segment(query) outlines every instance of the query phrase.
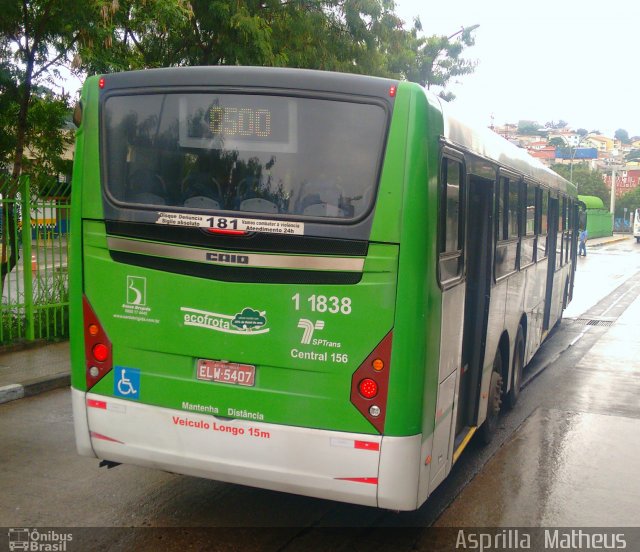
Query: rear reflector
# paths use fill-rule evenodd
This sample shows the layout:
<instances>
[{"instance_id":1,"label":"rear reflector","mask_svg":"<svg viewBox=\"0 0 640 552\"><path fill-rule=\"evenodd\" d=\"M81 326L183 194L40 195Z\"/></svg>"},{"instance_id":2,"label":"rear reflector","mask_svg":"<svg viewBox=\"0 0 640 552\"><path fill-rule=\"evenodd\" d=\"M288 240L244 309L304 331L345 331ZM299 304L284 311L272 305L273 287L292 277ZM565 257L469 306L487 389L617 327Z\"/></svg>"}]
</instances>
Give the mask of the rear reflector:
<instances>
[{"instance_id":1,"label":"rear reflector","mask_svg":"<svg viewBox=\"0 0 640 552\"><path fill-rule=\"evenodd\" d=\"M116 443L120 444L124 444L124 442L118 440L101 434L93 431L91 431L89 435L93 438Z\"/></svg>"},{"instance_id":2,"label":"rear reflector","mask_svg":"<svg viewBox=\"0 0 640 552\"><path fill-rule=\"evenodd\" d=\"M107 405L106 401L101 401L93 399L88 399L87 402L87 406L90 407L101 409L107 409Z\"/></svg>"},{"instance_id":3,"label":"rear reflector","mask_svg":"<svg viewBox=\"0 0 640 552\"><path fill-rule=\"evenodd\" d=\"M247 235L247 231L238 230L211 228L206 228L206 231L210 233L226 235L237 236L242 236Z\"/></svg>"},{"instance_id":4,"label":"rear reflector","mask_svg":"<svg viewBox=\"0 0 640 552\"><path fill-rule=\"evenodd\" d=\"M379 443L375 442L359 441L355 441L354 448L359 449L375 451L379 451L380 450Z\"/></svg>"},{"instance_id":5,"label":"rear reflector","mask_svg":"<svg viewBox=\"0 0 640 552\"><path fill-rule=\"evenodd\" d=\"M339 480L355 482L360 483L373 484L377 485L378 483L378 478L370 477L356 477L352 478L350 477L347 477L343 478L334 478L338 480Z\"/></svg>"}]
</instances>

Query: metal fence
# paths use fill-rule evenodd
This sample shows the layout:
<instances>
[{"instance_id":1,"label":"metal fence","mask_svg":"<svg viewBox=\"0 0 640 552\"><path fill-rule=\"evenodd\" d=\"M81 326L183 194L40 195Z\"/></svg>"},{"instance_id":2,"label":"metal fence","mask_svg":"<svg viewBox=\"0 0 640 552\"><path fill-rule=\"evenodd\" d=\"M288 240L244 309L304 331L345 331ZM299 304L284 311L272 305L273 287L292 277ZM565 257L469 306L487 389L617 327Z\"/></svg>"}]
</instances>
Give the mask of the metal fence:
<instances>
[{"instance_id":1,"label":"metal fence","mask_svg":"<svg viewBox=\"0 0 640 552\"><path fill-rule=\"evenodd\" d=\"M0 336L0 345L39 339L54 340L68 337L69 328L68 301L68 233L70 218L70 198L68 183L53 181L38 187L32 186L28 176L23 176L17 184L7 177L0 177L0 273L2 292Z\"/></svg>"}]
</instances>

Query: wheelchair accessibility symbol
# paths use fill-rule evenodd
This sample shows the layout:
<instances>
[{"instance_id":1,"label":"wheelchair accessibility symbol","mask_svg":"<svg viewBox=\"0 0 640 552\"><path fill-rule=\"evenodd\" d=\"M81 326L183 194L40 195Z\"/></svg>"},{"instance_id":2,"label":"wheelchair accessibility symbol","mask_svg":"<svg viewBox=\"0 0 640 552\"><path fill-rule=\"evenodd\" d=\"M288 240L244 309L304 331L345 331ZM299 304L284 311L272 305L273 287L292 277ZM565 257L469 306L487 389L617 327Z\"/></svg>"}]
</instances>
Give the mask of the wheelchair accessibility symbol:
<instances>
[{"instance_id":1,"label":"wheelchair accessibility symbol","mask_svg":"<svg viewBox=\"0 0 640 552\"><path fill-rule=\"evenodd\" d=\"M135 399L139 399L140 385L140 370L118 366L115 368L114 391L114 395L125 398Z\"/></svg>"}]
</instances>

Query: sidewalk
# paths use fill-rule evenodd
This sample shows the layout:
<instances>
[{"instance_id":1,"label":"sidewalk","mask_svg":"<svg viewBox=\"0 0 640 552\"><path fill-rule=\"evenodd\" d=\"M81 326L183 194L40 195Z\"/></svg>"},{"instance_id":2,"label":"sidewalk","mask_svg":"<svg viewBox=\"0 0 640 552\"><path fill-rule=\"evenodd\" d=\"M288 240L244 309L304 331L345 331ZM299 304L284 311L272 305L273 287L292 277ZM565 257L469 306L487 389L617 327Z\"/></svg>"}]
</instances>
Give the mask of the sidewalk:
<instances>
[{"instance_id":1,"label":"sidewalk","mask_svg":"<svg viewBox=\"0 0 640 552\"><path fill-rule=\"evenodd\" d=\"M60 387L66 387L70 385L70 362L69 341L33 347L17 351L0 353L0 403L31 396Z\"/></svg>"},{"instance_id":2,"label":"sidewalk","mask_svg":"<svg viewBox=\"0 0 640 552\"><path fill-rule=\"evenodd\" d=\"M33 395L70 384L70 359L68 342L32 347L15 352L0 353L0 403ZM587 248L599 247L624 240L633 240L630 234L616 234L608 237L589 239Z\"/></svg>"},{"instance_id":3,"label":"sidewalk","mask_svg":"<svg viewBox=\"0 0 640 552\"><path fill-rule=\"evenodd\" d=\"M587 241L587 251L589 247L598 247L622 241L629 239L632 239L632 234L626 233L618 233L611 236L589 239Z\"/></svg>"}]
</instances>

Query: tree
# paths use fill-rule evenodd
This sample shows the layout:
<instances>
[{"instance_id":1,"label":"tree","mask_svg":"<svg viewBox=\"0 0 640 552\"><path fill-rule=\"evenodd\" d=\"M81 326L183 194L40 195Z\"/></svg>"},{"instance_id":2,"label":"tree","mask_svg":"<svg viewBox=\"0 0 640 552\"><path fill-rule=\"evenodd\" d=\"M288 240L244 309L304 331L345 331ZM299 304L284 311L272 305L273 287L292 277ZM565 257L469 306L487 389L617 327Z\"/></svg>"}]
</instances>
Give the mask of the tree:
<instances>
[{"instance_id":1,"label":"tree","mask_svg":"<svg viewBox=\"0 0 640 552\"><path fill-rule=\"evenodd\" d=\"M557 136L552 138L551 138L548 143L550 146L559 147L561 148L566 146L565 142L561 137Z\"/></svg>"},{"instance_id":2,"label":"tree","mask_svg":"<svg viewBox=\"0 0 640 552\"><path fill-rule=\"evenodd\" d=\"M547 128L555 130L559 130L567 127L568 123L564 120L560 120L556 122L552 120L544 124L545 128Z\"/></svg>"},{"instance_id":3,"label":"tree","mask_svg":"<svg viewBox=\"0 0 640 552\"><path fill-rule=\"evenodd\" d=\"M576 132L579 136L584 137L588 135L589 133L587 129L583 128L578 128Z\"/></svg>"},{"instance_id":4,"label":"tree","mask_svg":"<svg viewBox=\"0 0 640 552\"><path fill-rule=\"evenodd\" d=\"M624 208L627 207L627 212L635 210L636 208L640 208L640 187L636 187L636 188L624 194L616 200L616 216L619 217L624 215Z\"/></svg>"},{"instance_id":5,"label":"tree","mask_svg":"<svg viewBox=\"0 0 640 552\"><path fill-rule=\"evenodd\" d=\"M441 88L439 95L444 99L450 101L456 98L452 92L447 92L446 88L453 78L472 73L477 65L477 61L464 59L462 55L465 48L473 46L475 42L472 33L476 27L462 28L461 32L457 33L448 37L443 35L434 35L424 38L417 39L417 35L422 29L421 21L417 18L414 23L414 30L413 35L416 39L414 42L415 58L406 76L409 81L420 83L428 89L435 87ZM451 39L456 36L455 40Z\"/></svg>"},{"instance_id":6,"label":"tree","mask_svg":"<svg viewBox=\"0 0 640 552\"><path fill-rule=\"evenodd\" d=\"M195 65L240 65L296 67L362 73L384 76L404 76L411 62L415 36L403 28L402 22L393 11L393 3L388 0L299 0L295 1L263 0L237 1L233 0L150 0L127 0L113 15L107 36L110 41L109 48L90 48L88 52L81 52L81 65L94 72L153 67Z\"/></svg>"},{"instance_id":7,"label":"tree","mask_svg":"<svg viewBox=\"0 0 640 552\"><path fill-rule=\"evenodd\" d=\"M625 144L630 142L628 132L624 129L620 128L622 129L617 129L614 134L615 139L620 141Z\"/></svg>"},{"instance_id":8,"label":"tree","mask_svg":"<svg viewBox=\"0 0 640 552\"><path fill-rule=\"evenodd\" d=\"M626 162L633 161L640 161L640 149L632 149L625 157Z\"/></svg>"},{"instance_id":9,"label":"tree","mask_svg":"<svg viewBox=\"0 0 640 552\"><path fill-rule=\"evenodd\" d=\"M605 185L602 172L596 170L592 170L584 163L574 164L572 174L573 182L576 186L580 195L589 195L599 197L607 206L610 196L610 192ZM558 164L554 164L550 168L568 180L571 172L570 165Z\"/></svg>"},{"instance_id":10,"label":"tree","mask_svg":"<svg viewBox=\"0 0 640 552\"><path fill-rule=\"evenodd\" d=\"M518 123L518 133L524 135L541 135L545 132L540 130L540 126L538 122L529 120L520 120Z\"/></svg>"},{"instance_id":11,"label":"tree","mask_svg":"<svg viewBox=\"0 0 640 552\"><path fill-rule=\"evenodd\" d=\"M3 189L4 199L14 197L19 189L19 178L23 169L25 149L30 139L41 146L51 135L48 131L36 133L34 122L44 119L56 119L55 112L64 106L50 102L39 94L38 86L45 85L59 76L58 68L68 61L68 56L78 44L87 26L87 18L96 6L82 0L7 0L0 11L0 52L4 61L2 69L2 85L7 94L3 101L3 113L0 124L11 131L10 145L6 140L0 153L11 167L11 179ZM3 287L6 276L18 261L13 202L5 202L2 215L2 249L0 257L0 292ZM11 154L6 148L11 147Z\"/></svg>"},{"instance_id":12,"label":"tree","mask_svg":"<svg viewBox=\"0 0 640 552\"><path fill-rule=\"evenodd\" d=\"M442 89L441 96L452 98L445 90L452 78L473 72L476 63L460 56L466 47L473 45L472 28L462 30L458 38L440 36L420 37L421 25L417 18L412 29L405 29L403 21L395 13L393 0L214 0L192 0L188 5L182 0L129 0L126 4L119 2L119 9L111 16L111 28L108 34L109 48L92 47L88 53L81 52L81 65L94 72L151 67L188 65L238 65L281 66L340 71L406 79ZM151 2L157 7L148 9Z\"/></svg>"}]
</instances>

